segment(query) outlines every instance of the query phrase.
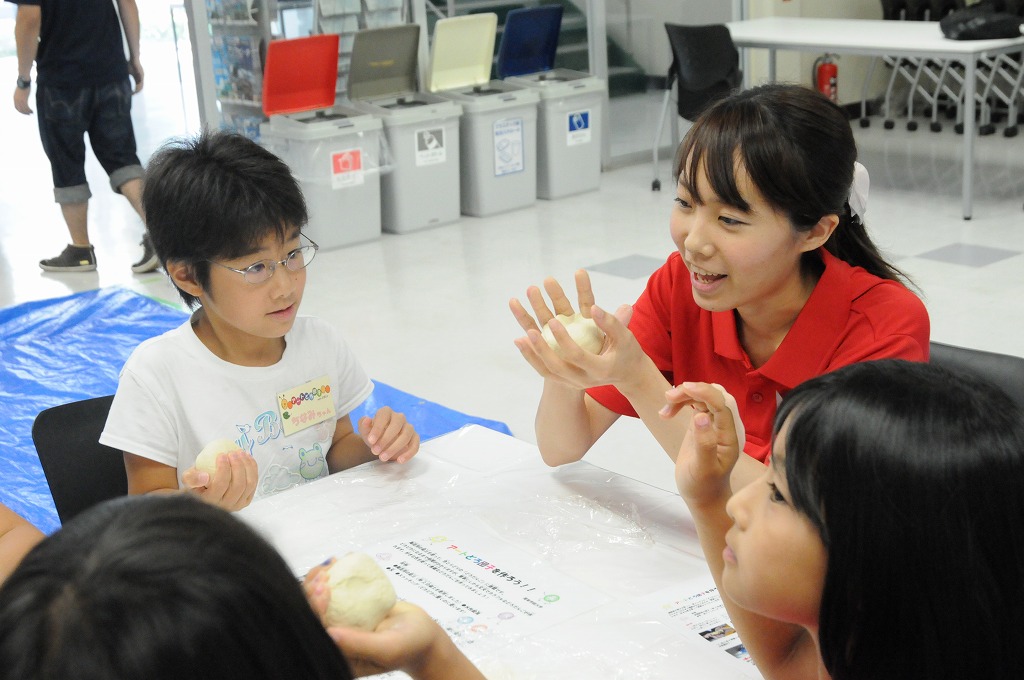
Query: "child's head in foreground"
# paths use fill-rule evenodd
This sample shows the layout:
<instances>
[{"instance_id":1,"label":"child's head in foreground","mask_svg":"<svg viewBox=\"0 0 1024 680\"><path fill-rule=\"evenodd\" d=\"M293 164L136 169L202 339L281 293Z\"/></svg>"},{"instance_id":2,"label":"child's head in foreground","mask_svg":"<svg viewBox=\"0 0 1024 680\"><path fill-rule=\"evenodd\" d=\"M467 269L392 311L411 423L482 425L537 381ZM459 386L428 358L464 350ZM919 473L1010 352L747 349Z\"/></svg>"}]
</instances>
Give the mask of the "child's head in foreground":
<instances>
[{"instance_id":1,"label":"child's head in foreground","mask_svg":"<svg viewBox=\"0 0 1024 680\"><path fill-rule=\"evenodd\" d=\"M172 140L159 149L148 164L143 197L147 226L154 248L188 306L193 309L201 303L197 296L182 289L168 263L182 263L198 287L209 293L211 270L216 262L235 261L260 252L270 244L295 242L308 219L306 205L299 185L283 161L251 140L234 133L205 131L196 137Z\"/></svg>"},{"instance_id":2,"label":"child's head in foreground","mask_svg":"<svg viewBox=\"0 0 1024 680\"><path fill-rule=\"evenodd\" d=\"M255 532L228 513L187 495L126 497L97 506L74 519L30 553L0 591L0 677L24 680L127 680L138 679L255 680L286 677L337 680L351 677L346 661L311 608L299 583L278 553Z\"/></svg>"},{"instance_id":3,"label":"child's head in foreground","mask_svg":"<svg viewBox=\"0 0 1024 680\"><path fill-rule=\"evenodd\" d=\"M724 572L724 586L737 603L750 610L817 630L822 660L834 679L1009 677L1010 661L1024 641L1024 413L1006 394L989 383L922 363L887 360L852 365L802 384L786 396L778 412L771 468L763 478L738 492L727 506L735 525L726 538L737 559ZM789 582L787 595L776 584Z\"/></svg>"}]
</instances>

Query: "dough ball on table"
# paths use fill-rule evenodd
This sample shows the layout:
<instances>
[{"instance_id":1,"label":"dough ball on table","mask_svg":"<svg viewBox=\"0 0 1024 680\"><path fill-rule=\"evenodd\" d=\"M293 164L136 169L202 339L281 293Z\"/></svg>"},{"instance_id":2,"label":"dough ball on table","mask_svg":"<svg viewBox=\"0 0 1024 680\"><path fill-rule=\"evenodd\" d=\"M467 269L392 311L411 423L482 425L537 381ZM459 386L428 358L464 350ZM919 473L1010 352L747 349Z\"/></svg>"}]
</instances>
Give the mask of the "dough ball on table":
<instances>
[{"instance_id":1,"label":"dough ball on table","mask_svg":"<svg viewBox=\"0 0 1024 680\"><path fill-rule=\"evenodd\" d=\"M364 553L352 552L335 561L328 569L328 583L331 593L326 619L329 625L354 627L369 631L374 630L396 603L396 593L388 576L372 557Z\"/></svg>"},{"instance_id":2,"label":"dough ball on table","mask_svg":"<svg viewBox=\"0 0 1024 680\"><path fill-rule=\"evenodd\" d=\"M239 446L235 441L228 439L218 439L207 444L198 455L194 464L195 468L213 475L216 471L216 463L219 456L223 454L241 450Z\"/></svg>"},{"instance_id":3,"label":"dough ball on table","mask_svg":"<svg viewBox=\"0 0 1024 680\"><path fill-rule=\"evenodd\" d=\"M584 317L578 312L572 315L556 315L557 319L566 329L571 338L585 351L596 354L600 352L603 345L605 335L592 318ZM561 355L561 347L558 343L549 325L546 323L542 331L542 336L548 344L557 354Z\"/></svg>"}]
</instances>

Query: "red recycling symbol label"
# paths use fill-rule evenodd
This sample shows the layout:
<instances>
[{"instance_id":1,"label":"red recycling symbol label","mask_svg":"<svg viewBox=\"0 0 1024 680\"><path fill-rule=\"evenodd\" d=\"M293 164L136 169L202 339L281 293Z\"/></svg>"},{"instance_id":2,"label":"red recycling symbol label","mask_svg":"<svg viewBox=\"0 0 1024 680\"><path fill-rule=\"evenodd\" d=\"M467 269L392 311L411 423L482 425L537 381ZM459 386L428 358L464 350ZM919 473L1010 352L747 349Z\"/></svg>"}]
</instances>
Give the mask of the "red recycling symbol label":
<instances>
[{"instance_id":1,"label":"red recycling symbol label","mask_svg":"<svg viewBox=\"0 0 1024 680\"><path fill-rule=\"evenodd\" d=\"M362 170L361 153L361 149L356 149L337 152L332 154L332 166L334 175Z\"/></svg>"}]
</instances>

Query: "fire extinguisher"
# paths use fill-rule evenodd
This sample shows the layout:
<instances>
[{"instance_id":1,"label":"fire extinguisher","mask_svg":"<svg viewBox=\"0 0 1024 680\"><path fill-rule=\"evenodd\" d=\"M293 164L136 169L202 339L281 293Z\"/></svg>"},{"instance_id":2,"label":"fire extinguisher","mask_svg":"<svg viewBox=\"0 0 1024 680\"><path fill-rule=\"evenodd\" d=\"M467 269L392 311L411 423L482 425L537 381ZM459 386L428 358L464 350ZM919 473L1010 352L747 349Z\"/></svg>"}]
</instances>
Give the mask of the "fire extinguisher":
<instances>
[{"instance_id":1,"label":"fire extinguisher","mask_svg":"<svg viewBox=\"0 0 1024 680\"><path fill-rule=\"evenodd\" d=\"M838 89L837 85L838 71L838 67L831 54L825 54L815 60L812 69L812 79L817 89L824 95L834 102L838 103Z\"/></svg>"}]
</instances>

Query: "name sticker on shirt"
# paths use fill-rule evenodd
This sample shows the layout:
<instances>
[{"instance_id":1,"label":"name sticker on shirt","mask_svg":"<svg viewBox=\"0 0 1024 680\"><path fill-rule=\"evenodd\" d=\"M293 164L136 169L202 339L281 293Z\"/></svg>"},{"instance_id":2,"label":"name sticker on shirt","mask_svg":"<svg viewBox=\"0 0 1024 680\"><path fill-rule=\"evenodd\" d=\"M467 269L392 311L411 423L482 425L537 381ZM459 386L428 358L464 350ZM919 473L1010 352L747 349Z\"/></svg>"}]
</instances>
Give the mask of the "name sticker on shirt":
<instances>
[{"instance_id":1,"label":"name sticker on shirt","mask_svg":"<svg viewBox=\"0 0 1024 680\"><path fill-rule=\"evenodd\" d=\"M277 398L284 435L288 436L318 423L323 422L336 416L329 380L329 376L325 375L278 394Z\"/></svg>"}]
</instances>

